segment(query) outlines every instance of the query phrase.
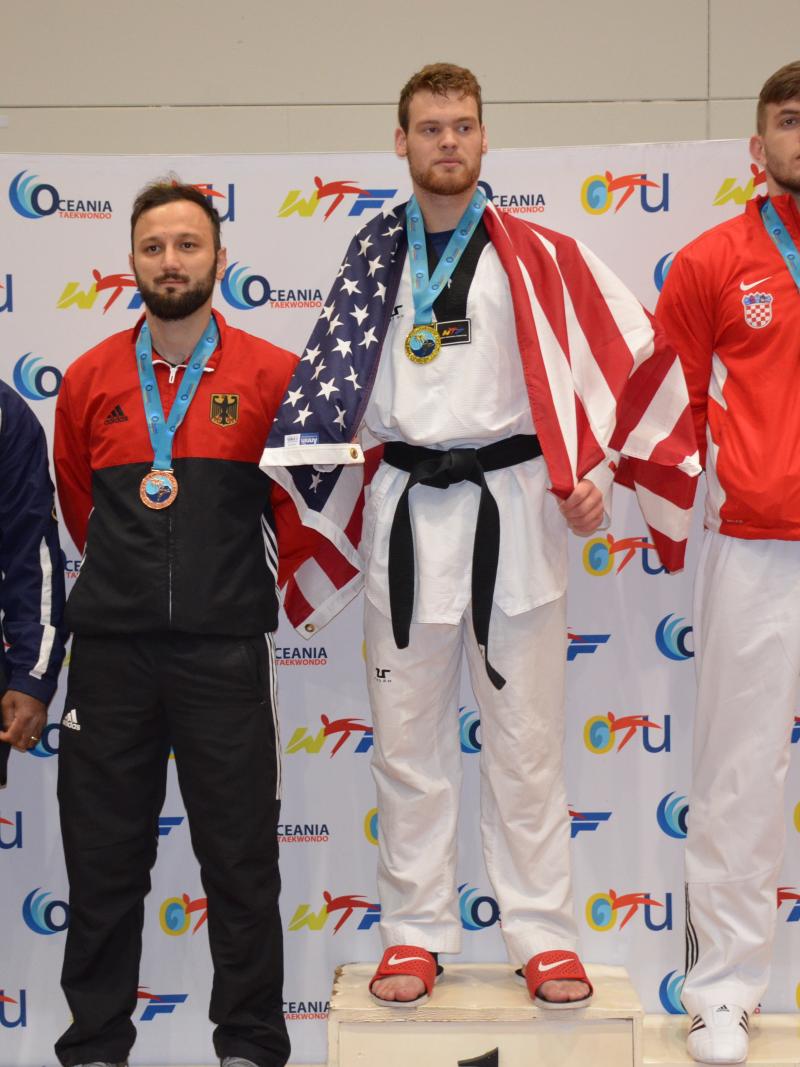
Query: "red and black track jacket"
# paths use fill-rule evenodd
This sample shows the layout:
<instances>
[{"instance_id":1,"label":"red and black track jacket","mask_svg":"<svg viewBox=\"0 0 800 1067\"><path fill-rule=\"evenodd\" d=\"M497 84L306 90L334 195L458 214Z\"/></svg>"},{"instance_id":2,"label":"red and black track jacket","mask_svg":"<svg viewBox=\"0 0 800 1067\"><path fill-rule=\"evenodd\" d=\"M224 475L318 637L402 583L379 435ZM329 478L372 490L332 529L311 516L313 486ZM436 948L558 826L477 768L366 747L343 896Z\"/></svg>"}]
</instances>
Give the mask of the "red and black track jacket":
<instances>
[{"instance_id":1,"label":"red and black track jacket","mask_svg":"<svg viewBox=\"0 0 800 1067\"><path fill-rule=\"evenodd\" d=\"M56 408L54 456L62 513L74 542L86 554L67 606L67 623L73 632L87 634L174 631L203 634L256 635L277 627L276 579L280 549L281 580L286 579L311 551L313 534L301 526L291 500L257 467L263 446L298 359L291 353L228 325L215 311L221 341L207 364L196 393L173 442L173 469L180 489L174 503L163 510L151 510L140 501L139 484L154 462L134 353L140 325L110 337L80 357L65 373ZM164 411L167 415L181 385L184 367L172 368L154 353L153 364Z\"/></svg>"}]
</instances>

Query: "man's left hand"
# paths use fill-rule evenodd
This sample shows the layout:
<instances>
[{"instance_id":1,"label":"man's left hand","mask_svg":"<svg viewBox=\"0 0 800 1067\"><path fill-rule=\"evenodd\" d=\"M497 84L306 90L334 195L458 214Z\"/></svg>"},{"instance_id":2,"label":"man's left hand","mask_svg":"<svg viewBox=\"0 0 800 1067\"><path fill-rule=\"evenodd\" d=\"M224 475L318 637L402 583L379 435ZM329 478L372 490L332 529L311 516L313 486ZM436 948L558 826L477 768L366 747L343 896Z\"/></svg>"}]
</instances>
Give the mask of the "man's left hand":
<instances>
[{"instance_id":1,"label":"man's left hand","mask_svg":"<svg viewBox=\"0 0 800 1067\"><path fill-rule=\"evenodd\" d=\"M576 534L586 536L596 531L602 523L604 515L604 507L603 496L599 488L590 479L581 479L569 497L559 505L562 514L571 530Z\"/></svg>"},{"instance_id":2,"label":"man's left hand","mask_svg":"<svg viewBox=\"0 0 800 1067\"><path fill-rule=\"evenodd\" d=\"M26 752L38 742L47 723L47 709L43 702L27 694L8 689L0 701L0 706L4 728L0 735L0 741L5 741L18 751Z\"/></svg>"}]
</instances>

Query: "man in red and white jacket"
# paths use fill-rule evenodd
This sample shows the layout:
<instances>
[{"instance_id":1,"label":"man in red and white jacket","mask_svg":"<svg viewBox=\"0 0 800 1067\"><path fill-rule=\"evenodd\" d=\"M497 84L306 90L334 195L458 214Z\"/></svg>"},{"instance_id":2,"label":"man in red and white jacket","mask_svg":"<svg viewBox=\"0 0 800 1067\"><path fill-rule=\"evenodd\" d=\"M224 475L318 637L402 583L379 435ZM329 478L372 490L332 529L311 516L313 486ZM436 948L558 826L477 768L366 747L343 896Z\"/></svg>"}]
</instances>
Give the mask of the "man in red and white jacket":
<instances>
[{"instance_id":1,"label":"man in red and white jacket","mask_svg":"<svg viewBox=\"0 0 800 1067\"><path fill-rule=\"evenodd\" d=\"M761 91L750 153L765 172L768 195L751 200L742 214L702 234L675 256L656 313L679 352L689 389L699 449L706 471L705 539L696 582L694 622L698 691L686 864L687 896L687 974L681 997L692 1018L688 1050L700 1062L744 1062L748 1046L748 1018L767 987L784 837L783 787L789 760L791 726L797 705L800 674L800 412L795 389L800 331L800 252L800 61L773 73Z\"/></svg>"}]
</instances>

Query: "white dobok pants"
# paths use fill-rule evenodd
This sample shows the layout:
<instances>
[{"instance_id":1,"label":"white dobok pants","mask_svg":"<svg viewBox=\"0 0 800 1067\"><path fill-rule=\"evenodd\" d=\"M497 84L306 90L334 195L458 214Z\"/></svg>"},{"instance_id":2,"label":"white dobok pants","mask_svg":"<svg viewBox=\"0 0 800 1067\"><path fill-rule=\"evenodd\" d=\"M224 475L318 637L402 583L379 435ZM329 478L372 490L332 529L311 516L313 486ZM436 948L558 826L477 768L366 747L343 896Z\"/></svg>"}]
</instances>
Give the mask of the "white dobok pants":
<instances>
[{"instance_id":1,"label":"white dobok pants","mask_svg":"<svg viewBox=\"0 0 800 1067\"><path fill-rule=\"evenodd\" d=\"M491 616L489 658L507 682L500 692L491 686L474 635L469 605L459 624L412 624L408 649L396 648L390 620L365 599L366 661L374 730L373 773L377 788L379 819L378 886L382 912L381 933L385 945L410 944L445 953L460 952L462 930L457 889L457 823L462 771L458 711L462 650L466 652L470 676L480 713L481 831L486 868L502 916L502 932L511 962L518 967L540 951L575 948L577 940L571 893L569 816L562 771L564 679L566 656L565 597L511 618L495 607Z\"/></svg>"},{"instance_id":2,"label":"white dobok pants","mask_svg":"<svg viewBox=\"0 0 800 1067\"><path fill-rule=\"evenodd\" d=\"M686 855L687 903L687 975L681 998L690 1015L723 1003L734 1003L752 1013L766 989L776 920L776 896L785 838L784 783L789 762L791 731L800 681L800 542L738 539L706 531L695 587L694 629L698 690Z\"/></svg>"}]
</instances>

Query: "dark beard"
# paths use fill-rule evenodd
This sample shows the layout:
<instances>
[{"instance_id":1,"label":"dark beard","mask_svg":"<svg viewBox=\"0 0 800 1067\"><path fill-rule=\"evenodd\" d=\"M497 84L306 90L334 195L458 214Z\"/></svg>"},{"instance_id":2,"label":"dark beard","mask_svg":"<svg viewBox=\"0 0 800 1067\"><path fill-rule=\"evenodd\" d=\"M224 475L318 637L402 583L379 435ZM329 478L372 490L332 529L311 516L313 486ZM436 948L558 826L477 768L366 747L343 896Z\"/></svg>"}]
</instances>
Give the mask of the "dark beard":
<instances>
[{"instance_id":1,"label":"dark beard","mask_svg":"<svg viewBox=\"0 0 800 1067\"><path fill-rule=\"evenodd\" d=\"M216 265L214 265L207 276L199 281L191 288L179 293L172 293L157 291L144 284L134 269L134 273L142 300L149 311L157 318L167 321L175 321L187 318L204 305L212 296L216 279ZM181 277L174 275L162 276L162 282L169 278Z\"/></svg>"},{"instance_id":2,"label":"dark beard","mask_svg":"<svg viewBox=\"0 0 800 1067\"><path fill-rule=\"evenodd\" d=\"M417 171L409 157L409 168L412 179L419 187L430 193L441 195L459 195L474 187L480 175L480 163L473 168L469 168L460 175L454 175L446 174L436 175L432 167L426 171Z\"/></svg>"}]
</instances>

